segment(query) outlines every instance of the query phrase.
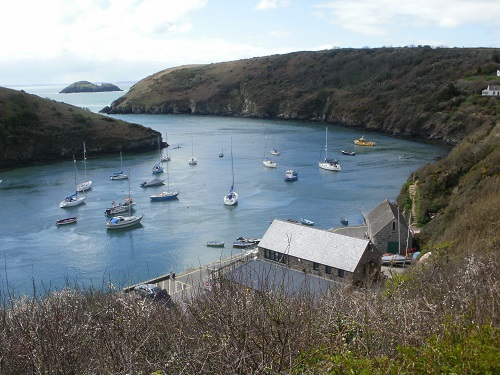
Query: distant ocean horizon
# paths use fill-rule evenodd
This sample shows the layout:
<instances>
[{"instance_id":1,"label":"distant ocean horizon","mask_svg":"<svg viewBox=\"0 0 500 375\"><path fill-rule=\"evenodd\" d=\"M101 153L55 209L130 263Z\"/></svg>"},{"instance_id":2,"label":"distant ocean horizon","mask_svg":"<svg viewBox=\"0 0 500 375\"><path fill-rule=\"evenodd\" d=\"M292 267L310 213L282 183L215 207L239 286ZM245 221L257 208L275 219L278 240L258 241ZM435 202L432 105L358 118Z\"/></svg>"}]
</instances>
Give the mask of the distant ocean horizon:
<instances>
[{"instance_id":1,"label":"distant ocean horizon","mask_svg":"<svg viewBox=\"0 0 500 375\"><path fill-rule=\"evenodd\" d=\"M386 199L395 199L405 181L422 165L448 153L447 147L393 138L376 133L369 133L330 124L241 118L180 115L119 115L111 116L158 130L171 146L168 150L172 160L168 167L169 173L160 175L170 189L180 191L177 201L151 202L149 195L167 190L167 186L140 188L140 182L159 176L151 174L151 167L160 160L158 152L129 155L123 153L123 167L130 171L131 195L136 202L135 214L145 214L141 227L117 232L106 231L104 211L114 201L121 201L128 196L128 180L111 181L109 176L121 168L120 155L101 157L88 154L87 173L94 186L86 195L86 203L73 209L59 209L59 202L74 191L75 170L72 161L0 171L0 195L4 220L1 225L0 240L4 266L0 276L0 288L22 294L32 294L34 285L39 293L64 288L67 283L88 287L100 287L112 283L116 286L125 286L173 272L180 272L205 265L239 252L231 244L239 237L262 237L273 219L311 219L319 230L341 226L340 217L347 217L350 225L363 225L363 216ZM123 92L59 94L66 84L15 87L41 97L64 102L97 112L124 94L130 87L122 87ZM324 150L326 126L328 129L328 156L339 160L343 171L333 172L319 169L318 162ZM230 148L233 144L234 190L240 195L237 207L225 206L222 199L232 185ZM77 215L77 224L56 228L55 220ZM353 140L362 137L378 142L376 147L355 146ZM284 176L289 168L299 171L299 181L285 183ZM266 168L261 161L266 157L274 157L278 168ZM208 248L205 243L212 240L225 241L225 248ZM76 155L78 175L83 179L84 167L81 155ZM197 156L198 164L190 167L188 160L191 155ZM357 152L355 156L342 155L340 149ZM280 150L280 156L273 156L268 152L273 148Z\"/></svg>"}]
</instances>

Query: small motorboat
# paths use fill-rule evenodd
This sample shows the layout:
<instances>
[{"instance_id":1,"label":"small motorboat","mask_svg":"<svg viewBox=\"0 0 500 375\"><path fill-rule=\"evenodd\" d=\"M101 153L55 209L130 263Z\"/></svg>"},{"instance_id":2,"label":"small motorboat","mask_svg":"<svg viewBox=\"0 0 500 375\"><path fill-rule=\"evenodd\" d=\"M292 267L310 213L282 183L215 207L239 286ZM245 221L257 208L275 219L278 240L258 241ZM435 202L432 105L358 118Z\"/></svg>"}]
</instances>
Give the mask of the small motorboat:
<instances>
[{"instance_id":1,"label":"small motorboat","mask_svg":"<svg viewBox=\"0 0 500 375\"><path fill-rule=\"evenodd\" d=\"M60 226L65 225L72 224L77 222L77 217L71 217L62 219L56 221L56 226Z\"/></svg>"},{"instance_id":2,"label":"small motorboat","mask_svg":"<svg viewBox=\"0 0 500 375\"><path fill-rule=\"evenodd\" d=\"M224 247L224 242L222 241L207 241L207 242L206 246L211 247Z\"/></svg>"},{"instance_id":3,"label":"small motorboat","mask_svg":"<svg viewBox=\"0 0 500 375\"><path fill-rule=\"evenodd\" d=\"M313 226L314 224L314 222L310 220L302 218L300 220L302 224L310 226Z\"/></svg>"},{"instance_id":4,"label":"small motorboat","mask_svg":"<svg viewBox=\"0 0 500 375\"><path fill-rule=\"evenodd\" d=\"M237 241L233 242L233 247L238 248L247 248L257 245L253 242L245 241Z\"/></svg>"},{"instance_id":5,"label":"small motorboat","mask_svg":"<svg viewBox=\"0 0 500 375\"><path fill-rule=\"evenodd\" d=\"M287 181L297 181L298 179L298 172L290 169L288 171L287 169L284 180Z\"/></svg>"},{"instance_id":6,"label":"small motorboat","mask_svg":"<svg viewBox=\"0 0 500 375\"><path fill-rule=\"evenodd\" d=\"M348 219L346 217L342 217L340 220L340 222L344 225L348 225Z\"/></svg>"},{"instance_id":7,"label":"small motorboat","mask_svg":"<svg viewBox=\"0 0 500 375\"><path fill-rule=\"evenodd\" d=\"M155 178L149 181L145 181L140 184L141 187L146 187L164 185L164 180L156 178Z\"/></svg>"},{"instance_id":8,"label":"small motorboat","mask_svg":"<svg viewBox=\"0 0 500 375\"><path fill-rule=\"evenodd\" d=\"M377 143L372 141L368 141L363 137L365 136L363 136L356 140L354 140L354 142L355 144L361 146L375 146L376 144Z\"/></svg>"},{"instance_id":9,"label":"small motorboat","mask_svg":"<svg viewBox=\"0 0 500 375\"><path fill-rule=\"evenodd\" d=\"M125 198L124 203L120 202L119 204L115 204L113 200L111 207L107 208L105 211L105 215L111 216L114 215L125 212L129 210L129 206L131 208L136 205L136 201L135 203L132 198Z\"/></svg>"},{"instance_id":10,"label":"small motorboat","mask_svg":"<svg viewBox=\"0 0 500 375\"><path fill-rule=\"evenodd\" d=\"M355 156L355 152L350 152L345 150L341 150L341 153L345 155L354 156Z\"/></svg>"},{"instance_id":11,"label":"small motorboat","mask_svg":"<svg viewBox=\"0 0 500 375\"><path fill-rule=\"evenodd\" d=\"M251 242L255 244L259 244L260 242L260 238L248 238L240 237L236 240L238 241L249 242Z\"/></svg>"},{"instance_id":12,"label":"small motorboat","mask_svg":"<svg viewBox=\"0 0 500 375\"><path fill-rule=\"evenodd\" d=\"M272 155L279 156L280 154L281 153L277 150L276 149L272 149L270 152Z\"/></svg>"}]
</instances>

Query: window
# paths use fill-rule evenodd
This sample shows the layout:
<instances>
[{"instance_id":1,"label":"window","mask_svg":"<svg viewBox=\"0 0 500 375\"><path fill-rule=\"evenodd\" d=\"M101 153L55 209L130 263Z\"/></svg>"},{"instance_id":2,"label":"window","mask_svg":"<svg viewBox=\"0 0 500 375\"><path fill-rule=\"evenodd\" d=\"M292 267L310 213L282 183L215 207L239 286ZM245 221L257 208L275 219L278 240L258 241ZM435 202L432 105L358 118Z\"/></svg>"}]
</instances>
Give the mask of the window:
<instances>
[{"instance_id":1,"label":"window","mask_svg":"<svg viewBox=\"0 0 500 375\"><path fill-rule=\"evenodd\" d=\"M319 271L320 267L319 263L314 262L313 264L313 268L315 271Z\"/></svg>"},{"instance_id":2,"label":"window","mask_svg":"<svg viewBox=\"0 0 500 375\"><path fill-rule=\"evenodd\" d=\"M392 226L392 231L395 231L396 229L396 223L397 222L393 221Z\"/></svg>"},{"instance_id":3,"label":"window","mask_svg":"<svg viewBox=\"0 0 500 375\"><path fill-rule=\"evenodd\" d=\"M344 273L345 271L341 269L338 269L338 277L342 278L344 277Z\"/></svg>"},{"instance_id":4,"label":"window","mask_svg":"<svg viewBox=\"0 0 500 375\"><path fill-rule=\"evenodd\" d=\"M331 275L332 273L332 267L328 266L325 266L325 273Z\"/></svg>"}]
</instances>

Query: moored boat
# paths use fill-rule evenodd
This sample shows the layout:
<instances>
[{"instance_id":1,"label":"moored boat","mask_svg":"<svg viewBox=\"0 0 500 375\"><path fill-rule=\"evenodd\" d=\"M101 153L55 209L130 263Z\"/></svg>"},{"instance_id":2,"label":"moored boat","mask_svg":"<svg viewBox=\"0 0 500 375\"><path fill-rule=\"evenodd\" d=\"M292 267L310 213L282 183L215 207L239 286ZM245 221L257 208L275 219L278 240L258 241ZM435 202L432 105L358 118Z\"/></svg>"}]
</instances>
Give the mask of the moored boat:
<instances>
[{"instance_id":1,"label":"moored boat","mask_svg":"<svg viewBox=\"0 0 500 375\"><path fill-rule=\"evenodd\" d=\"M142 182L140 185L142 187L147 187L163 185L165 180L157 179L159 178L154 178L154 179L147 181Z\"/></svg>"},{"instance_id":2,"label":"moored boat","mask_svg":"<svg viewBox=\"0 0 500 375\"><path fill-rule=\"evenodd\" d=\"M257 245L253 242L241 241L237 241L233 242L233 247L238 248L247 248Z\"/></svg>"},{"instance_id":3,"label":"moored boat","mask_svg":"<svg viewBox=\"0 0 500 375\"><path fill-rule=\"evenodd\" d=\"M287 181L297 181L298 179L298 172L290 169L288 171L287 169L284 180Z\"/></svg>"},{"instance_id":4,"label":"moored boat","mask_svg":"<svg viewBox=\"0 0 500 375\"><path fill-rule=\"evenodd\" d=\"M207 241L206 246L211 247L224 247L224 242L222 241L217 241L213 240L215 241Z\"/></svg>"},{"instance_id":5,"label":"moored boat","mask_svg":"<svg viewBox=\"0 0 500 375\"><path fill-rule=\"evenodd\" d=\"M382 256L381 263L383 265L397 266L401 266L412 263L411 258L405 257L404 255L396 254L387 254L387 253Z\"/></svg>"},{"instance_id":6,"label":"moored boat","mask_svg":"<svg viewBox=\"0 0 500 375\"><path fill-rule=\"evenodd\" d=\"M77 217L68 217L70 218L61 219L56 221L56 225L59 226L65 225L72 224L77 222Z\"/></svg>"},{"instance_id":7,"label":"moored boat","mask_svg":"<svg viewBox=\"0 0 500 375\"><path fill-rule=\"evenodd\" d=\"M113 200L111 207L110 207L105 210L105 214L108 215L114 215L125 212L129 210L129 206L131 208L136 205L136 201L135 203L132 198L125 198L124 203L120 202L119 204L115 204Z\"/></svg>"},{"instance_id":8,"label":"moored boat","mask_svg":"<svg viewBox=\"0 0 500 375\"><path fill-rule=\"evenodd\" d=\"M348 225L348 219L346 217L342 217L340 220L340 222L344 225Z\"/></svg>"},{"instance_id":9,"label":"moored boat","mask_svg":"<svg viewBox=\"0 0 500 375\"><path fill-rule=\"evenodd\" d=\"M354 156L355 156L355 152L350 152L345 150L341 150L341 153L345 155Z\"/></svg>"},{"instance_id":10,"label":"moored boat","mask_svg":"<svg viewBox=\"0 0 500 375\"><path fill-rule=\"evenodd\" d=\"M333 171L341 171L341 167L337 159L329 159L328 156L328 128L326 128L325 137L325 148L324 146L325 155L324 159L318 163L319 167L326 170Z\"/></svg>"},{"instance_id":11,"label":"moored boat","mask_svg":"<svg viewBox=\"0 0 500 375\"><path fill-rule=\"evenodd\" d=\"M375 146L376 144L377 143L372 141L368 141L363 137L365 136L363 136L356 140L354 140L354 142L355 144L361 146Z\"/></svg>"},{"instance_id":12,"label":"moored boat","mask_svg":"<svg viewBox=\"0 0 500 375\"><path fill-rule=\"evenodd\" d=\"M166 191L168 192L163 192L156 194L150 196L151 201L162 201L171 200L177 198L179 192L172 192Z\"/></svg>"},{"instance_id":13,"label":"moored boat","mask_svg":"<svg viewBox=\"0 0 500 375\"><path fill-rule=\"evenodd\" d=\"M314 224L314 222L310 220L302 218L300 220L302 224L310 226L313 226Z\"/></svg>"}]
</instances>

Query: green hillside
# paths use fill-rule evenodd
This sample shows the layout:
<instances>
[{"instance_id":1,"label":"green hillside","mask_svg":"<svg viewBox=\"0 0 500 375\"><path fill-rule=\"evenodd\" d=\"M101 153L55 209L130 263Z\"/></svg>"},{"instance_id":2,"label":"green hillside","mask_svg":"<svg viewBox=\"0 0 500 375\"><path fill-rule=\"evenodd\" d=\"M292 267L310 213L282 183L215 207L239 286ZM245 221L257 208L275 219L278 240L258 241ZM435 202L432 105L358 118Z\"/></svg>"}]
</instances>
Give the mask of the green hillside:
<instances>
[{"instance_id":1,"label":"green hillside","mask_svg":"<svg viewBox=\"0 0 500 375\"><path fill-rule=\"evenodd\" d=\"M500 78L495 74L500 67L500 49L407 47L402 48L354 49L327 50L316 52L300 52L213 64L181 67L164 70L141 80L125 95L102 110L108 113L174 113L208 115L244 116L267 118L298 119L310 121L332 122L354 127L364 128L406 138L427 140L454 145L483 123L495 121L500 113L500 100L480 96L488 84L500 84Z\"/></svg>"},{"instance_id":2,"label":"green hillside","mask_svg":"<svg viewBox=\"0 0 500 375\"><path fill-rule=\"evenodd\" d=\"M120 150L135 152L157 149L157 140L160 133L141 125L129 123L94 113L81 108L18 91L0 87L0 168L8 168L30 164L34 162L45 162L70 158L75 154L81 154L84 140L89 152L94 155L115 153Z\"/></svg>"}]
</instances>

